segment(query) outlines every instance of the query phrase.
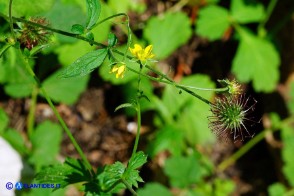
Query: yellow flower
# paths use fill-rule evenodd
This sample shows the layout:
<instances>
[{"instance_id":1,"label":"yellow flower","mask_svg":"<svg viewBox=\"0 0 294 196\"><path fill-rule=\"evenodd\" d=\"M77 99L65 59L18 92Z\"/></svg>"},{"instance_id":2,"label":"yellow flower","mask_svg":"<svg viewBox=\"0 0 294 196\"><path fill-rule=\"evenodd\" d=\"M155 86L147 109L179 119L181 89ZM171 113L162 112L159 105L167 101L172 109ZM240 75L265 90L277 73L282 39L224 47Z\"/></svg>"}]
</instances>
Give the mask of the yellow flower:
<instances>
[{"instance_id":1,"label":"yellow flower","mask_svg":"<svg viewBox=\"0 0 294 196\"><path fill-rule=\"evenodd\" d=\"M110 73L116 73L116 78L123 78L124 76L124 74L126 70L126 65L122 63L121 64L117 64L112 67L110 71Z\"/></svg>"},{"instance_id":2,"label":"yellow flower","mask_svg":"<svg viewBox=\"0 0 294 196\"><path fill-rule=\"evenodd\" d=\"M152 52L153 46L151 45L147 46L144 50L139 44L135 44L134 47L135 48L129 48L129 49L133 56L142 62L144 62L149 59L151 59L156 55L152 54Z\"/></svg>"}]
</instances>

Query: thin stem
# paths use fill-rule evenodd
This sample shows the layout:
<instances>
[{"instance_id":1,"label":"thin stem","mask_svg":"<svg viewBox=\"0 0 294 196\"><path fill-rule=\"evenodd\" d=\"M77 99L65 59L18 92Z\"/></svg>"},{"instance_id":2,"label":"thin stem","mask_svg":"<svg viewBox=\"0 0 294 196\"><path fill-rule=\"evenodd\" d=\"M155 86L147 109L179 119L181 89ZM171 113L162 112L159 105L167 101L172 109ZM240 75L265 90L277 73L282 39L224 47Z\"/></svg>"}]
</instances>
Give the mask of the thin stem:
<instances>
[{"instance_id":1,"label":"thin stem","mask_svg":"<svg viewBox=\"0 0 294 196\"><path fill-rule=\"evenodd\" d=\"M213 104L208 100L206 99L192 91L187 88L176 83L171 79L164 74L158 71L147 65L144 66L161 77L165 79L170 82L171 82L171 84L180 89L188 93L202 101L207 104L209 105Z\"/></svg>"},{"instance_id":2,"label":"thin stem","mask_svg":"<svg viewBox=\"0 0 294 196\"><path fill-rule=\"evenodd\" d=\"M87 38L77 34L71 33L57 29L52 28L47 26L42 25L34 22L28 21L24 19L20 18L12 17L14 21L16 21L26 23L30 25L42 28L56 33L70 37L71 37L85 41L92 45L95 45L102 48L106 48L107 46L103 44L97 42L93 40L91 40Z\"/></svg>"},{"instance_id":3,"label":"thin stem","mask_svg":"<svg viewBox=\"0 0 294 196\"><path fill-rule=\"evenodd\" d=\"M124 186L126 186L129 191L130 189L130 191L133 195L137 196L137 194L125 179L121 179L122 183L126 185Z\"/></svg>"},{"instance_id":4,"label":"thin stem","mask_svg":"<svg viewBox=\"0 0 294 196\"><path fill-rule=\"evenodd\" d=\"M231 156L227 159L222 162L217 166L217 170L220 171L226 170L225 169L236 161L246 153L259 142L264 138L266 134L269 130L264 130L254 137L247 143L241 148Z\"/></svg>"},{"instance_id":5,"label":"thin stem","mask_svg":"<svg viewBox=\"0 0 294 196\"><path fill-rule=\"evenodd\" d=\"M14 31L13 25L12 12L12 1L14 0L9 0L9 14L10 28L11 33L13 38L16 40L16 37Z\"/></svg>"},{"instance_id":6,"label":"thin stem","mask_svg":"<svg viewBox=\"0 0 294 196\"><path fill-rule=\"evenodd\" d=\"M27 60L25 60L21 54L22 59L25 64L26 69L31 76L32 77L33 77L36 84L39 88L41 92L44 96L49 105L53 111L55 115L71 141L73 144L75 148L81 157L83 161L86 165L87 169L94 175L95 173L92 168L91 164L88 161L85 155L78 144L73 136L70 131L66 124L62 118L51 100L48 95L46 91L42 86L41 83L30 66ZM19 52L21 53L20 49Z\"/></svg>"},{"instance_id":7,"label":"thin stem","mask_svg":"<svg viewBox=\"0 0 294 196\"><path fill-rule=\"evenodd\" d=\"M140 99L142 95L141 86L141 77L143 65L139 61L140 65L140 70L138 74L138 89L136 101L137 120L137 129L135 141L132 153L132 157L134 156L137 151L140 136L141 124L141 114Z\"/></svg>"},{"instance_id":8,"label":"thin stem","mask_svg":"<svg viewBox=\"0 0 294 196\"><path fill-rule=\"evenodd\" d=\"M31 138L32 134L33 134L35 119L35 115L37 99L38 92L38 88L36 85L33 89L31 97L30 106L27 122L27 125L29 138Z\"/></svg>"},{"instance_id":9,"label":"thin stem","mask_svg":"<svg viewBox=\"0 0 294 196\"><path fill-rule=\"evenodd\" d=\"M245 154L253 147L264 138L267 132L272 131L270 132L280 131L282 128L282 126L288 125L292 125L290 124L294 123L294 119L293 116L290 116L282 121L280 126L273 130L266 129L254 137L247 143L241 148L231 156L227 159L222 162L217 166L217 170L219 171L223 171L224 170L229 166L235 162L241 157Z\"/></svg>"},{"instance_id":10,"label":"thin stem","mask_svg":"<svg viewBox=\"0 0 294 196\"><path fill-rule=\"evenodd\" d=\"M274 9L278 1L279 0L271 0L267 8L266 14L263 20L264 21L261 21L258 27L258 30L264 29L265 25L266 24Z\"/></svg>"},{"instance_id":11,"label":"thin stem","mask_svg":"<svg viewBox=\"0 0 294 196\"><path fill-rule=\"evenodd\" d=\"M123 16L129 17L126 15L128 14L123 13L119 13L114 15L113 15L102 20L95 24L92 29L105 22L106 21L116 17Z\"/></svg>"}]
</instances>

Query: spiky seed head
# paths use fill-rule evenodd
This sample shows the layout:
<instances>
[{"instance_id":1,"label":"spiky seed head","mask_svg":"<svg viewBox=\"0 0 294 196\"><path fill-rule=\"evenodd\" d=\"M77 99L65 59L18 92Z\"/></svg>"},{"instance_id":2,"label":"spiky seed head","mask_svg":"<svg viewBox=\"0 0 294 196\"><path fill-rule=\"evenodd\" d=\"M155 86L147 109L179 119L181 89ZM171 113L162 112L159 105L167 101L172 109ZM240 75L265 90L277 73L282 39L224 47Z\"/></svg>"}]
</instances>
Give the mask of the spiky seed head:
<instances>
[{"instance_id":1,"label":"spiky seed head","mask_svg":"<svg viewBox=\"0 0 294 196\"><path fill-rule=\"evenodd\" d=\"M250 133L246 126L248 122L252 122L248 116L249 113L254 110L254 108L256 101L253 105L249 106L248 105L249 98L245 98L244 94L239 96L229 96L217 97L214 104L211 104L211 108L212 116L208 117L209 121L209 126L213 133L215 133L218 137L225 138L229 135L233 135L233 141L240 140L244 141L244 137L253 137L253 134Z\"/></svg>"},{"instance_id":2,"label":"spiky seed head","mask_svg":"<svg viewBox=\"0 0 294 196\"><path fill-rule=\"evenodd\" d=\"M27 23L23 23L21 27L19 41L20 39L21 44L25 47L29 49L31 49L36 46L42 44L46 44L49 40L49 39L52 34L52 33L43 28L31 25ZM34 18L30 18L29 21L45 26L49 26L49 22L44 18L40 17L36 17Z\"/></svg>"}]
</instances>

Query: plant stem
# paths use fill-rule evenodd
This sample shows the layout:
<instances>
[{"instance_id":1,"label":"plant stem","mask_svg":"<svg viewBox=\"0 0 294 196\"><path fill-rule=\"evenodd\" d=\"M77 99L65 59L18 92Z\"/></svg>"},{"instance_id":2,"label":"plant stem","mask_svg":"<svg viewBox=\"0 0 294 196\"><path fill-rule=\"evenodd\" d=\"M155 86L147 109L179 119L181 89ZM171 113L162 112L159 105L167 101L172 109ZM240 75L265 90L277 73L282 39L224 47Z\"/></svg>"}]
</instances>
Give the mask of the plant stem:
<instances>
[{"instance_id":1,"label":"plant stem","mask_svg":"<svg viewBox=\"0 0 294 196\"><path fill-rule=\"evenodd\" d=\"M254 137L247 143L241 148L231 156L227 159L222 162L217 166L217 170L219 171L223 171L224 170L229 166L232 164L246 153L254 146L264 138L267 132L271 130L264 130Z\"/></svg>"},{"instance_id":2,"label":"plant stem","mask_svg":"<svg viewBox=\"0 0 294 196\"><path fill-rule=\"evenodd\" d=\"M266 14L263 20L259 23L258 27L258 31L259 31L265 28L265 25L267 22L272 13L272 12L274 9L278 1L279 0L271 0L267 8Z\"/></svg>"},{"instance_id":3,"label":"plant stem","mask_svg":"<svg viewBox=\"0 0 294 196\"><path fill-rule=\"evenodd\" d=\"M126 186L129 191L130 189L130 191L133 195L137 196L137 194L132 188L129 184L125 179L121 179L122 183L126 185L124 186Z\"/></svg>"},{"instance_id":4,"label":"plant stem","mask_svg":"<svg viewBox=\"0 0 294 196\"><path fill-rule=\"evenodd\" d=\"M138 74L138 89L136 101L137 120L137 129L135 141L131 157L133 157L137 151L140 136L141 124L141 114L140 99L142 95L141 86L141 77L143 65L140 62L140 70Z\"/></svg>"},{"instance_id":5,"label":"plant stem","mask_svg":"<svg viewBox=\"0 0 294 196\"><path fill-rule=\"evenodd\" d=\"M158 71L147 65L144 66L161 77L165 79L170 82L171 82L171 84L180 89L183 90L188 93L197 98L205 103L209 105L213 104L208 100L199 95L185 87L176 83L171 79L164 74Z\"/></svg>"},{"instance_id":6,"label":"plant stem","mask_svg":"<svg viewBox=\"0 0 294 196\"><path fill-rule=\"evenodd\" d=\"M10 29L12 36L14 39L15 40L16 40L16 36L15 35L13 26L12 11L12 1L14 0L9 0L9 17L10 25Z\"/></svg>"},{"instance_id":7,"label":"plant stem","mask_svg":"<svg viewBox=\"0 0 294 196\"><path fill-rule=\"evenodd\" d=\"M20 18L13 17L11 18L15 21L21 22L34 26L42 28L59 34L71 37L85 41L92 45L95 45L101 48L106 48L107 46L103 44L97 42L93 40L91 40L87 38L77 34L71 33L57 29L56 29L46 26L36 23Z\"/></svg>"},{"instance_id":8,"label":"plant stem","mask_svg":"<svg viewBox=\"0 0 294 196\"><path fill-rule=\"evenodd\" d=\"M259 142L264 138L267 132L272 132L279 131L281 130L283 126L288 126L294 123L294 119L293 116L290 116L282 121L280 125L273 130L267 129L264 130L254 137L247 143L241 148L231 156L227 159L222 162L217 166L217 170L220 171L226 170L225 169L236 161L246 153Z\"/></svg>"},{"instance_id":9,"label":"plant stem","mask_svg":"<svg viewBox=\"0 0 294 196\"><path fill-rule=\"evenodd\" d=\"M70 131L66 124L62 118L51 100L48 95L45 89L43 88L41 83L30 66L27 60L25 59L24 58L22 54L21 55L22 59L25 64L26 69L31 76L32 77L33 77L36 84L39 88L41 92L44 96L49 105L50 106L61 125L64 130L73 144L75 148L81 157L83 161L86 165L87 169L94 175L95 174L90 163L88 161L85 155L78 144L73 136ZM21 53L20 49L19 52Z\"/></svg>"},{"instance_id":10,"label":"plant stem","mask_svg":"<svg viewBox=\"0 0 294 196\"><path fill-rule=\"evenodd\" d=\"M32 134L33 134L35 119L35 114L37 99L38 92L38 88L36 85L33 89L31 97L30 106L27 122L27 126L29 138L31 138Z\"/></svg>"}]
</instances>

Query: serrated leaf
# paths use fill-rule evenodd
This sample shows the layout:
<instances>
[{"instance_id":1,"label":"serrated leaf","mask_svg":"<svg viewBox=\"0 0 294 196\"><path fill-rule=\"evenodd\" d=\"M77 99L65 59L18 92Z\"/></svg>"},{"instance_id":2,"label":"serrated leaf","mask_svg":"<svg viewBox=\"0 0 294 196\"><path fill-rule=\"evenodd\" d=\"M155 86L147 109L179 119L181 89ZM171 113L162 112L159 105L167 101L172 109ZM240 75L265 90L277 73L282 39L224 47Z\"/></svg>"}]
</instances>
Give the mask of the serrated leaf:
<instances>
[{"instance_id":1,"label":"serrated leaf","mask_svg":"<svg viewBox=\"0 0 294 196\"><path fill-rule=\"evenodd\" d=\"M200 164L198 159L193 155L192 155L188 157L178 156L174 156L166 160L165 164L164 169L165 174L169 177L171 185L175 187L183 188L188 186L194 183L196 183L200 181L202 176L203 176L203 169Z\"/></svg>"},{"instance_id":2,"label":"serrated leaf","mask_svg":"<svg viewBox=\"0 0 294 196\"><path fill-rule=\"evenodd\" d=\"M41 166L47 165L55 162L56 156L58 153L60 148L60 144L62 135L62 131L61 127L57 124L53 123L49 121L45 121L37 126L36 130L33 133L31 137L32 147L32 154L29 160L32 164L33 163L39 170Z\"/></svg>"},{"instance_id":3,"label":"serrated leaf","mask_svg":"<svg viewBox=\"0 0 294 196\"><path fill-rule=\"evenodd\" d=\"M95 25L99 18L101 10L101 5L99 0L86 0L87 10L87 16L86 27L89 31Z\"/></svg>"},{"instance_id":4,"label":"serrated leaf","mask_svg":"<svg viewBox=\"0 0 294 196\"><path fill-rule=\"evenodd\" d=\"M233 65L232 70L234 74L235 74L239 81L244 82L248 82L252 80L254 89L258 92L270 92L274 90L278 81L279 77L279 72L278 67L280 63L280 58L278 53L272 43L265 39L260 38L256 36L244 29L240 27L239 31L241 38L240 43L238 47L237 52L233 60Z\"/></svg>"},{"instance_id":5,"label":"serrated leaf","mask_svg":"<svg viewBox=\"0 0 294 196\"><path fill-rule=\"evenodd\" d=\"M104 60L107 55L107 49L101 49L93 51L92 51L86 54L79 58L73 63L67 67L63 71L59 76L63 78L75 77L79 76L83 76L88 74L91 73L94 69L98 67L102 64Z\"/></svg>"},{"instance_id":6,"label":"serrated leaf","mask_svg":"<svg viewBox=\"0 0 294 196\"><path fill-rule=\"evenodd\" d=\"M162 59L167 57L179 47L184 44L188 41L192 33L190 25L190 21L188 17L182 12L177 12L175 13L167 13L160 17L153 17L149 19L147 25L144 29L144 37L153 45L153 49L155 56L156 54L156 59Z\"/></svg>"},{"instance_id":7,"label":"serrated leaf","mask_svg":"<svg viewBox=\"0 0 294 196\"><path fill-rule=\"evenodd\" d=\"M138 169L140 167L147 162L147 156L141 151L138 152L132 156L128 163L128 165L127 169L132 170Z\"/></svg>"},{"instance_id":8,"label":"serrated leaf","mask_svg":"<svg viewBox=\"0 0 294 196\"><path fill-rule=\"evenodd\" d=\"M67 157L64 163L62 164L57 164L49 166L48 166L43 169L38 173L37 174L35 179L39 182L42 183L51 183L60 184L62 189L63 188L70 184L74 184L80 182L84 182L91 181L91 175L88 170L87 170L85 165L81 160L70 158Z\"/></svg>"},{"instance_id":9,"label":"serrated leaf","mask_svg":"<svg viewBox=\"0 0 294 196\"><path fill-rule=\"evenodd\" d=\"M71 31L72 32L76 34L83 34L85 29L84 26L83 26L79 24L74 24L73 26L72 24Z\"/></svg>"},{"instance_id":10,"label":"serrated leaf","mask_svg":"<svg viewBox=\"0 0 294 196\"><path fill-rule=\"evenodd\" d=\"M81 77L77 78L65 79L58 78L58 76L62 73L64 69L56 72L47 78L42 84L48 95L53 101L65 103L70 105L75 103L78 99L82 92L84 92L87 87L87 83L88 83L90 77L88 76Z\"/></svg>"},{"instance_id":11,"label":"serrated leaf","mask_svg":"<svg viewBox=\"0 0 294 196\"><path fill-rule=\"evenodd\" d=\"M0 109L0 135L2 135L2 134L8 125L9 121L9 119L7 115L3 109L1 107Z\"/></svg>"},{"instance_id":12,"label":"serrated leaf","mask_svg":"<svg viewBox=\"0 0 294 196\"><path fill-rule=\"evenodd\" d=\"M260 21L264 18L265 14L264 8L262 4L254 0L232 0L231 3L231 15L238 23L242 23L244 24L254 22L258 22Z\"/></svg>"},{"instance_id":13,"label":"serrated leaf","mask_svg":"<svg viewBox=\"0 0 294 196\"><path fill-rule=\"evenodd\" d=\"M151 196L149 195L156 196L172 196L172 193L164 186L158 183L147 183L143 188L139 189L137 193L138 193L138 196Z\"/></svg>"},{"instance_id":14,"label":"serrated leaf","mask_svg":"<svg viewBox=\"0 0 294 196\"><path fill-rule=\"evenodd\" d=\"M147 162L147 157L144 153L140 151L133 155L129 161L128 164L126 171L124 173L123 178L132 186L136 186L134 187L138 188L138 182L144 182L142 178L140 177L139 172L137 169Z\"/></svg>"},{"instance_id":15,"label":"serrated leaf","mask_svg":"<svg viewBox=\"0 0 294 196\"><path fill-rule=\"evenodd\" d=\"M199 13L199 17L196 21L196 33L201 36L207 38L212 41L219 39L221 39L225 32L229 27L230 26L228 10L222 7L214 5L210 5L201 9Z\"/></svg>"},{"instance_id":16,"label":"serrated leaf","mask_svg":"<svg viewBox=\"0 0 294 196\"><path fill-rule=\"evenodd\" d=\"M125 167L121 162L117 162L111 165L107 165L104 170L98 177L100 184L102 190L109 190L110 188L114 188L113 186L120 184L120 181L125 171Z\"/></svg>"},{"instance_id":17,"label":"serrated leaf","mask_svg":"<svg viewBox=\"0 0 294 196\"><path fill-rule=\"evenodd\" d=\"M123 108L127 108L130 107L135 109L134 105L130 103L126 103L122 104L117 107L116 107L114 112L115 112Z\"/></svg>"}]
</instances>

